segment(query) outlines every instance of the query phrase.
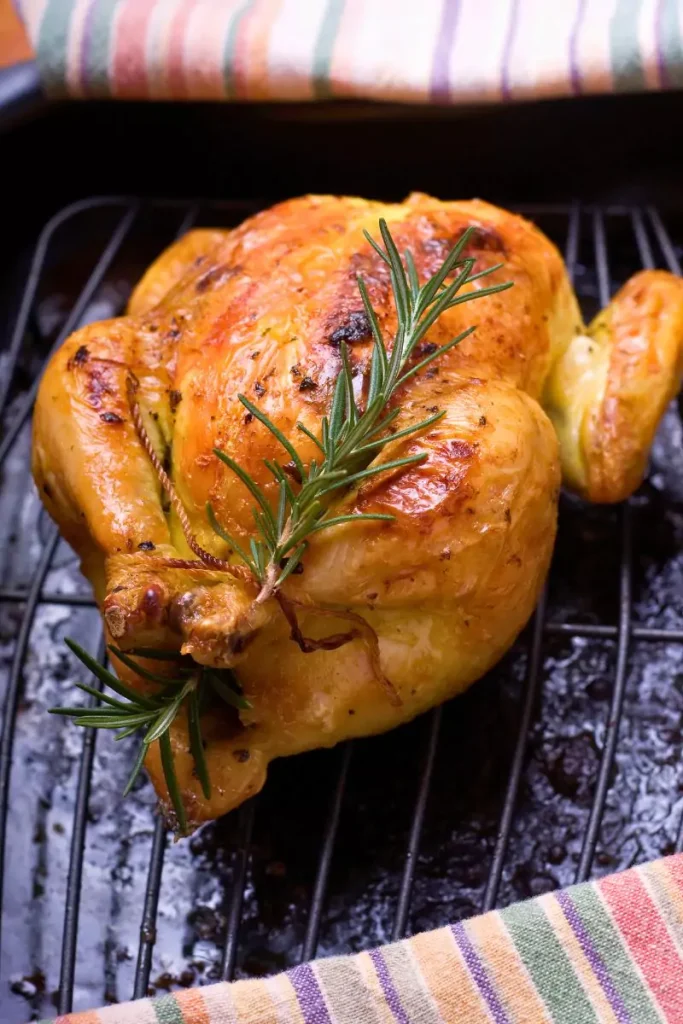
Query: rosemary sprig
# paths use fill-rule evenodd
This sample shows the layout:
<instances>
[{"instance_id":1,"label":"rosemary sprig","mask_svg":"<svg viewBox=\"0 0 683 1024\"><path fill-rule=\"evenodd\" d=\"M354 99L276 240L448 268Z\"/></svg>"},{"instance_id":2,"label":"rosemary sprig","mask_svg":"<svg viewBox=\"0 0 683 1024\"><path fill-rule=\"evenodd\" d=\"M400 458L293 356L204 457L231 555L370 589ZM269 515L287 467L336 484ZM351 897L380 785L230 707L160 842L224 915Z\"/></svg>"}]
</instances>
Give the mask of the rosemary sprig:
<instances>
[{"instance_id":1,"label":"rosemary sprig","mask_svg":"<svg viewBox=\"0 0 683 1024\"><path fill-rule=\"evenodd\" d=\"M475 258L462 256L474 229L467 229L433 276L421 285L412 254L405 251L403 262L385 220L379 221L383 247L364 231L367 241L388 266L398 326L389 351L362 277L357 278L359 291L372 332L373 344L363 410L357 404L348 347L343 341L340 346L341 366L328 415L322 418L320 438L299 422L296 427L314 443L321 454L306 466L295 447L264 412L241 393L238 397L247 410L268 429L286 452L299 483L296 492L280 462L266 459L265 466L277 484L277 501L275 510L254 478L226 453L217 448L213 451L250 492L254 501L253 515L256 531L246 549L220 525L209 502L207 512L211 526L244 562L260 586L257 603L272 597L301 561L311 534L347 521L392 520L394 516L381 514L329 515L329 504L336 493L377 474L414 465L427 457L423 453L378 463L373 462L388 442L420 433L443 417L443 410L394 434L389 428L401 410L386 408L404 383L472 334L474 326L412 363L418 345L443 313L457 305L508 289L512 281L464 291L465 287L501 268L501 263L474 274Z\"/></svg>"},{"instance_id":2,"label":"rosemary sprig","mask_svg":"<svg viewBox=\"0 0 683 1024\"><path fill-rule=\"evenodd\" d=\"M367 520L391 521L394 516L381 514L330 515L330 502L339 492L381 473L414 465L427 457L421 453L383 462L374 462L387 443L417 434L444 417L443 410L392 434L391 428L401 409L387 407L404 383L473 333L473 326L414 361L418 345L443 313L462 303L505 290L512 282L462 290L502 267L501 263L474 274L475 258L462 256L474 229L467 229L434 275L421 285L413 256L407 251L402 259L385 221L379 220L382 246L365 231L365 238L388 267L398 327L388 348L362 276L357 278L360 295L372 333L373 346L362 409L355 396L351 361L346 343L340 345L341 366L328 415L322 418L319 438L300 422L297 429L314 443L320 454L306 465L297 450L271 419L244 395L238 397L247 410L269 430L287 454L296 483L292 484L283 465L275 459L264 461L277 486L277 500L274 508L254 478L221 449L213 450L251 493L256 534L243 547L218 521L210 504L206 508L211 526L244 563L260 586L258 603L276 594L289 575L297 570L312 534L340 523ZM166 649L138 648L124 652L112 646L111 652L147 684L145 694L133 689L100 664L73 640L66 641L73 653L116 697L79 682L76 687L103 702L97 706L53 708L52 713L72 717L79 726L120 730L117 740L142 730L142 741L124 795L132 788L151 744L158 741L166 784L181 834L187 832L187 821L172 751L169 727L183 710L187 715L189 748L204 795L209 799L211 788L201 732L201 716L206 700L219 699L239 711L250 708L232 672L199 666L192 658ZM138 664L137 657L173 665L169 676ZM326 643L302 639L293 613L279 597L306 650L318 649ZM213 556L195 545L199 556L207 560ZM330 637L331 650L346 638ZM154 459L151 441L145 447ZM167 477L164 486L173 489Z\"/></svg>"},{"instance_id":3,"label":"rosemary sprig","mask_svg":"<svg viewBox=\"0 0 683 1024\"><path fill-rule=\"evenodd\" d=\"M131 791L151 744L159 739L162 766L170 798L181 834L187 832L187 820L171 748L169 728L184 707L187 711L189 744L197 775L206 799L210 798L211 787L201 731L200 707L206 697L217 697L232 707L242 710L251 708L232 673L227 670L208 669L195 663L190 657L172 651L142 648L126 653L113 646L108 648L115 656L147 682L153 683L157 690L143 694L133 689L108 670L72 639L66 638L65 643L81 662L106 686L119 696L114 697L82 682L76 683L77 688L103 702L97 707L78 706L51 708L51 713L71 717L78 726L103 729L120 730L117 741L141 730L143 735L139 751L124 791L124 797ZM135 656L173 664L174 675L168 677L152 672L135 662Z\"/></svg>"}]
</instances>

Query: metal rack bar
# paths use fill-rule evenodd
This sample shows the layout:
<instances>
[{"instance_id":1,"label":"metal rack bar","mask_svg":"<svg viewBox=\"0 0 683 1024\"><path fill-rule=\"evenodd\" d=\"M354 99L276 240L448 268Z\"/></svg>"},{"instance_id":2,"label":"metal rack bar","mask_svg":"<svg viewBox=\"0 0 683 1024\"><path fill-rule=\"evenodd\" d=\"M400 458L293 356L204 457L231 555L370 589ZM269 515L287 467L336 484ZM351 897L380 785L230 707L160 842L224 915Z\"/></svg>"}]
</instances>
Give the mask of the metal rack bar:
<instances>
[{"instance_id":1,"label":"metal rack bar","mask_svg":"<svg viewBox=\"0 0 683 1024\"><path fill-rule=\"evenodd\" d=\"M682 817L679 825L679 829L677 835L675 843L674 852L677 853L683 853L683 817Z\"/></svg>"},{"instance_id":2,"label":"metal rack bar","mask_svg":"<svg viewBox=\"0 0 683 1024\"><path fill-rule=\"evenodd\" d=\"M680 261L676 253L675 249L658 211L655 207L649 206L647 212L656 238L663 254L668 269L673 273L679 276L683 273Z\"/></svg>"},{"instance_id":3,"label":"metal rack bar","mask_svg":"<svg viewBox=\"0 0 683 1024\"><path fill-rule=\"evenodd\" d=\"M631 578L632 574L632 511L627 501L622 508L620 573L619 571L619 619L617 639L617 659L614 684L596 787L576 874L576 882L586 881L590 874L602 821L618 739L619 729L625 696L632 612ZM594 247L601 308L605 308L609 302L611 293L609 268L604 223L601 213L596 211L593 216Z\"/></svg>"},{"instance_id":4,"label":"metal rack bar","mask_svg":"<svg viewBox=\"0 0 683 1024\"><path fill-rule=\"evenodd\" d=\"M545 624L545 632L550 635L560 635L574 637L600 638L613 640L619 637L619 626L554 622ZM630 632L631 637L635 640L639 640L655 642L683 642L683 629L632 626Z\"/></svg>"},{"instance_id":5,"label":"metal rack bar","mask_svg":"<svg viewBox=\"0 0 683 1024\"><path fill-rule=\"evenodd\" d=\"M7 351L7 359L0 385L0 418L4 412L17 363L35 301L38 287L44 268L45 261L55 233L64 223L79 213L99 207L129 205L129 201L118 197L103 197L84 200L63 209L51 218L40 233L31 262L19 309Z\"/></svg>"},{"instance_id":6,"label":"metal rack bar","mask_svg":"<svg viewBox=\"0 0 683 1024\"><path fill-rule=\"evenodd\" d=\"M119 221L99 259L82 290L52 348L51 353L56 351L70 334L81 325L82 317L131 228L138 213L139 205L135 204L129 207ZM41 376L38 376L29 389L22 397L11 423L6 432L0 445L0 466L2 465L30 414L37 394Z\"/></svg>"},{"instance_id":7,"label":"metal rack bar","mask_svg":"<svg viewBox=\"0 0 683 1024\"><path fill-rule=\"evenodd\" d=\"M92 596L85 595L63 594L48 592L43 592L39 598L39 605L54 605L66 607L89 607L96 608L97 604ZM29 592L10 589L0 589L0 603L24 603L27 599Z\"/></svg>"},{"instance_id":8,"label":"metal rack bar","mask_svg":"<svg viewBox=\"0 0 683 1024\"><path fill-rule=\"evenodd\" d=\"M392 941L396 941L404 936L406 930L416 864L422 832L425 812L430 790L434 763L438 746L442 715L442 709L439 705L429 716L427 739L423 756L416 799L413 809L411 824L392 935Z\"/></svg>"},{"instance_id":9,"label":"metal rack bar","mask_svg":"<svg viewBox=\"0 0 683 1024\"><path fill-rule=\"evenodd\" d=\"M12 766L12 757L16 719L23 680L23 670L31 631L33 626L38 599L42 586L59 539L57 528L52 526L42 554L33 577L17 638L7 688L3 713L2 730L0 736L0 934L2 926L2 909L4 893L4 872L6 847L10 778Z\"/></svg>"},{"instance_id":10,"label":"metal rack bar","mask_svg":"<svg viewBox=\"0 0 683 1024\"><path fill-rule=\"evenodd\" d=\"M56 1009L60 1015L70 1013L72 1009L76 959L79 915L82 886L82 873L87 824L87 815L97 730L93 728L85 728L79 768L76 798L74 807L73 824L66 892L60 975ZM101 638L97 654L98 661L104 662L107 647ZM93 697L89 701L90 706L96 706L100 702ZM95 680L95 688L102 690L101 680Z\"/></svg>"},{"instance_id":11,"label":"metal rack bar","mask_svg":"<svg viewBox=\"0 0 683 1024\"><path fill-rule=\"evenodd\" d=\"M620 569L620 619L617 641L617 661L614 685L596 788L576 875L576 882L586 881L590 874L602 820L618 738L619 728L623 707L627 676L630 627L632 611L631 584L632 518L630 506L626 503L622 510L622 530L621 537L622 557Z\"/></svg>"},{"instance_id":12,"label":"metal rack bar","mask_svg":"<svg viewBox=\"0 0 683 1024\"><path fill-rule=\"evenodd\" d=\"M156 939L156 925L159 897L167 837L167 830L163 819L160 815L156 820L152 844L140 931L140 939L134 984L133 998L143 998L147 993L152 962L153 949Z\"/></svg>"},{"instance_id":13,"label":"metal rack bar","mask_svg":"<svg viewBox=\"0 0 683 1024\"><path fill-rule=\"evenodd\" d=\"M535 614L529 654L529 665L526 681L526 689L513 757L505 795L482 907L484 913L495 907L500 886L504 864L512 828L534 709L539 691L543 653L542 648L547 597L544 589Z\"/></svg>"},{"instance_id":14,"label":"metal rack bar","mask_svg":"<svg viewBox=\"0 0 683 1024\"><path fill-rule=\"evenodd\" d=\"M654 257L647 232L643 215L641 209L635 208L631 211L631 220L641 263L644 269L653 269L655 265Z\"/></svg>"},{"instance_id":15,"label":"metal rack bar","mask_svg":"<svg viewBox=\"0 0 683 1024\"><path fill-rule=\"evenodd\" d=\"M238 831L239 837L238 846L236 854L230 902L226 927L226 936L221 965L221 979L229 981L233 979L235 970L239 929L250 854L250 850L255 817L256 799L251 799L239 809Z\"/></svg>"},{"instance_id":16,"label":"metal rack bar","mask_svg":"<svg viewBox=\"0 0 683 1024\"><path fill-rule=\"evenodd\" d=\"M327 822L326 822L305 935L300 958L301 963L312 959L316 954L329 873L332 860L347 777L353 748L353 744L349 740L342 748L336 785L332 794Z\"/></svg>"}]
</instances>

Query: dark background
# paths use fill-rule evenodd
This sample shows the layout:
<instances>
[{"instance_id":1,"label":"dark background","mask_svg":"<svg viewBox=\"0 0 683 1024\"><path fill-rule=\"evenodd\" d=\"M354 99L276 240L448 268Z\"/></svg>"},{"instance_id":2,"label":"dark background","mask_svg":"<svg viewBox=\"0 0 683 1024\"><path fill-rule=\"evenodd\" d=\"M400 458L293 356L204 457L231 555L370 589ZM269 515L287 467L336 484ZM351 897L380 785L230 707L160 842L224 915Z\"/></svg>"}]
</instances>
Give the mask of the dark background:
<instances>
[{"instance_id":1,"label":"dark background","mask_svg":"<svg viewBox=\"0 0 683 1024\"><path fill-rule=\"evenodd\" d=\"M481 197L502 204L573 200L626 203L655 202L663 209L681 205L683 93L602 96L472 108L420 107L351 102L303 104L250 104L83 102L48 104L37 95L37 77L32 65L23 65L24 80L3 77L0 87L0 135L4 195L0 271L3 310L12 309L11 294L19 288L35 238L47 218L66 203L86 196L116 193L189 198L256 199L264 204L308 191L344 193L399 200L414 189L429 192L443 199Z\"/></svg>"},{"instance_id":2,"label":"dark background","mask_svg":"<svg viewBox=\"0 0 683 1024\"><path fill-rule=\"evenodd\" d=\"M581 199L631 201L656 198L661 206L677 202L680 196L682 94L667 93L545 101L526 104L463 109L347 103L245 105L78 102L50 107L16 125L2 137L6 226L26 228L27 220L41 221L65 201L93 194L110 192L189 197L274 199L308 191L356 193L397 200L412 190L429 191L444 199L481 196L501 202Z\"/></svg>"}]
</instances>

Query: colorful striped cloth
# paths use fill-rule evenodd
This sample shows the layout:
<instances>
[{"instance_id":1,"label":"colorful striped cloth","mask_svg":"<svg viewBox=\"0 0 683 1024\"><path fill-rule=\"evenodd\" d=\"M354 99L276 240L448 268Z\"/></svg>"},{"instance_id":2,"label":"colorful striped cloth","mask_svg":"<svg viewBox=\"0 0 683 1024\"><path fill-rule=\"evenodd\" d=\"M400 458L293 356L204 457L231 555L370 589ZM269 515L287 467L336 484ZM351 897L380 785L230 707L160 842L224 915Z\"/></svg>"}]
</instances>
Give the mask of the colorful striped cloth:
<instances>
[{"instance_id":1,"label":"colorful striped cloth","mask_svg":"<svg viewBox=\"0 0 683 1024\"><path fill-rule=\"evenodd\" d=\"M616 875L553 893L372 951L346 957L334 957L299 966L273 978L219 984L59 1018L60 1024L492 1024L683 1024L683 855L677 855Z\"/></svg>"},{"instance_id":2,"label":"colorful striped cloth","mask_svg":"<svg viewBox=\"0 0 683 1024\"><path fill-rule=\"evenodd\" d=\"M54 96L171 99L308 100L335 97L356 97L409 102L492 102L500 100L617 91L655 90L683 85L683 2L677 0L309 0L18 0L30 33L47 89Z\"/></svg>"}]
</instances>

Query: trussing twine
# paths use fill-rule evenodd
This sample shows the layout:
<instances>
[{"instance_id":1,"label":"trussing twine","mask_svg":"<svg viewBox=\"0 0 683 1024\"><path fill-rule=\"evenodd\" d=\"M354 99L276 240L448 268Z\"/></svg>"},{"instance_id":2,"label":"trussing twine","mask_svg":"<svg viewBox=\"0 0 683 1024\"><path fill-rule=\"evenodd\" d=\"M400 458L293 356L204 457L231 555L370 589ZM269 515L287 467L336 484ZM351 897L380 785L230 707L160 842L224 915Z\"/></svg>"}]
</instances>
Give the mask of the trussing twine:
<instances>
[{"instance_id":1,"label":"trussing twine","mask_svg":"<svg viewBox=\"0 0 683 1024\"><path fill-rule=\"evenodd\" d=\"M378 635L370 624L359 614L346 610L327 609L313 603L305 602L286 597L278 591L275 596L291 629L291 637L305 654L318 650L334 650L358 638L364 641L367 649L373 674L382 687L392 706L402 706L402 701L398 693L381 668ZM355 627L347 632L335 634L318 639L308 638L303 635L297 619L295 608L301 608L317 615L345 620L353 623Z\"/></svg>"},{"instance_id":2,"label":"trussing twine","mask_svg":"<svg viewBox=\"0 0 683 1024\"><path fill-rule=\"evenodd\" d=\"M204 565L216 570L229 573L237 578L252 581L252 574L246 567L236 566L206 551L197 541L192 531L188 515L176 490L161 462L144 427L141 410L135 396L139 385L133 374L129 373L125 383L129 405L137 434L177 515L187 544Z\"/></svg>"}]
</instances>

